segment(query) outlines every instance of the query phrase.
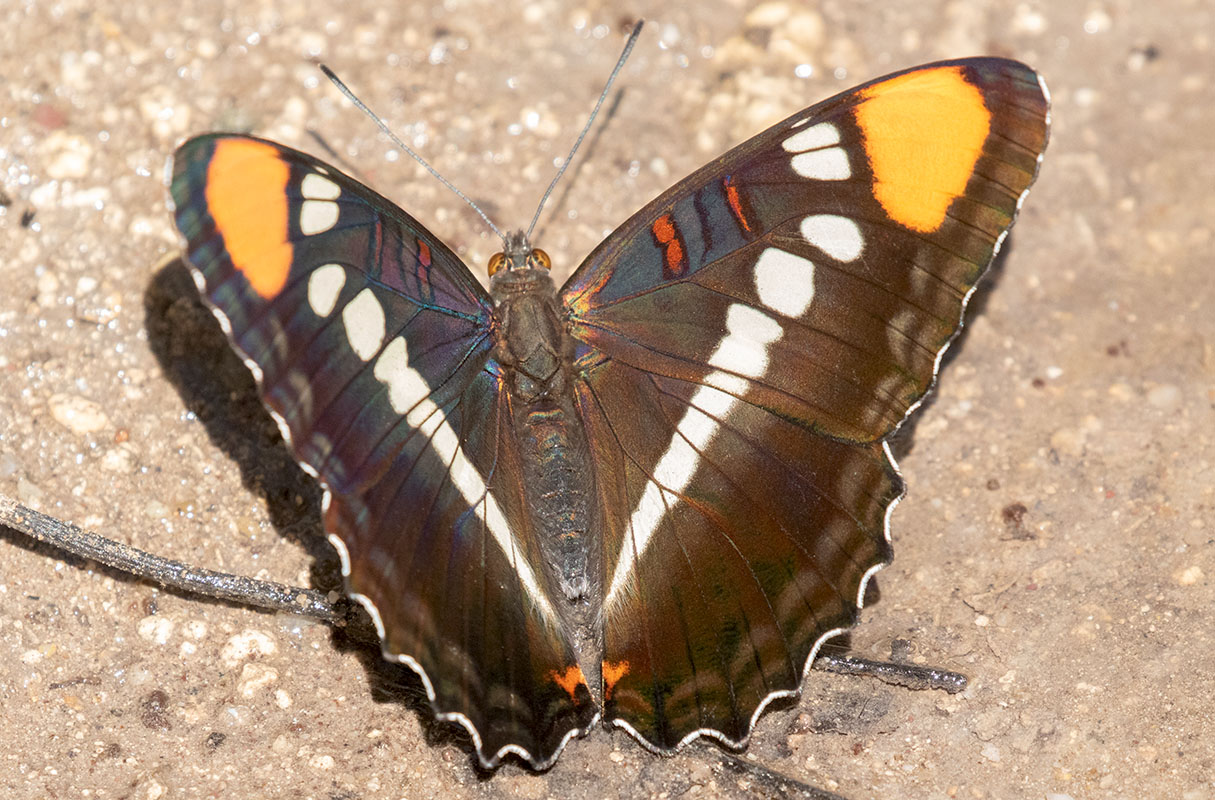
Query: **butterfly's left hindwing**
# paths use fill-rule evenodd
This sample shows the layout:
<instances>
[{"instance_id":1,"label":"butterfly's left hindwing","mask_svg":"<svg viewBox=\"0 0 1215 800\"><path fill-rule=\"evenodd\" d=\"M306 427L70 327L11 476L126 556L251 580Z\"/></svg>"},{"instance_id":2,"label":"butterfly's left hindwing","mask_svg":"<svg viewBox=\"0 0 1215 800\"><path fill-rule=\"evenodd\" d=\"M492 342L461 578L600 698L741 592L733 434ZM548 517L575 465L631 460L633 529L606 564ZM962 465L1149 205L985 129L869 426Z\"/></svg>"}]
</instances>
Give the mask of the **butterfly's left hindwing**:
<instances>
[{"instance_id":1,"label":"butterfly's left hindwing","mask_svg":"<svg viewBox=\"0 0 1215 800\"><path fill-rule=\"evenodd\" d=\"M341 552L350 590L367 605L381 630L385 655L418 669L438 716L465 724L486 767L512 751L539 767L550 763L570 735L591 725L597 713L539 576L541 558L529 514L499 369L492 356L493 302L453 252L400 209L329 165L277 144L244 136L209 135L187 141L175 156L171 191L192 271L204 297L255 374L262 395L302 464L322 481L326 490L325 526Z\"/></svg>"},{"instance_id":2,"label":"butterfly's left hindwing","mask_svg":"<svg viewBox=\"0 0 1215 800\"><path fill-rule=\"evenodd\" d=\"M1045 91L1036 72L1004 59L967 59L928 65L871 82L812 107L750 140L673 187L624 224L587 259L562 290L571 332L579 344L575 391L592 449L598 503L607 510L604 639L605 716L664 751L704 733L741 745L768 699L798 691L803 668L824 638L855 623L865 582L891 556L885 520L903 488L883 443L931 387L941 353L959 329L965 302L1007 233L1045 149L1049 116Z\"/></svg>"}]
</instances>

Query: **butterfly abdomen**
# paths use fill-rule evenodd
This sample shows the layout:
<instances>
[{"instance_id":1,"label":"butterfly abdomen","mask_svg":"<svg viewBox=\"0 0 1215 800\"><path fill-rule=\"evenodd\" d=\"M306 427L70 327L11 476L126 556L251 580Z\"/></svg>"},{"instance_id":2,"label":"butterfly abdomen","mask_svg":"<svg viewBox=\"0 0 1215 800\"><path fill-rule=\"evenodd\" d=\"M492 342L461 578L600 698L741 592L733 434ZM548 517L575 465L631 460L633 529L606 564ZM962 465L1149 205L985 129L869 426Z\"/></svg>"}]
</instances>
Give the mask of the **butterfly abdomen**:
<instances>
[{"instance_id":1,"label":"butterfly abdomen","mask_svg":"<svg viewBox=\"0 0 1215 800\"><path fill-rule=\"evenodd\" d=\"M600 551L593 545L591 463L581 420L576 413L568 374L572 344L559 316L555 290L547 272L525 269L502 271L491 280L498 324L494 354L503 372L521 464L523 487L533 528L537 532L544 563L543 571L552 603L567 624L570 640L578 652L589 654L582 668L590 679L601 645L597 612L602 601L603 565Z\"/></svg>"}]
</instances>

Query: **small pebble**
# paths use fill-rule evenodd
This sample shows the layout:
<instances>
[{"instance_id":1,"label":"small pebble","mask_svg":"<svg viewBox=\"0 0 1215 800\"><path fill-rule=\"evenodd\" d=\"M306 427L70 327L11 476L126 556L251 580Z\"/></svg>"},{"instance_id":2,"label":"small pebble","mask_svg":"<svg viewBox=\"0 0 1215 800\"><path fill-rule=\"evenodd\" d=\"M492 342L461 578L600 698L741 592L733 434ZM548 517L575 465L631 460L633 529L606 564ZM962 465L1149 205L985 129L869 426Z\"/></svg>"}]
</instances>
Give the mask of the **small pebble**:
<instances>
[{"instance_id":1,"label":"small pebble","mask_svg":"<svg viewBox=\"0 0 1215 800\"><path fill-rule=\"evenodd\" d=\"M1199 566L1195 565L1178 571L1175 575L1176 583L1182 586L1191 586L1200 582L1204 576L1203 570Z\"/></svg>"},{"instance_id":2,"label":"small pebble","mask_svg":"<svg viewBox=\"0 0 1215 800\"><path fill-rule=\"evenodd\" d=\"M241 662L255 655L273 655L278 648L272 638L263 632L251 630L245 630L241 634L231 637L221 650L221 659L226 666L235 667Z\"/></svg>"},{"instance_id":3,"label":"small pebble","mask_svg":"<svg viewBox=\"0 0 1215 800\"><path fill-rule=\"evenodd\" d=\"M0 478L6 478L11 476L17 472L21 465L20 461L13 455L7 451L0 454Z\"/></svg>"},{"instance_id":4,"label":"small pebble","mask_svg":"<svg viewBox=\"0 0 1215 800\"><path fill-rule=\"evenodd\" d=\"M333 769L336 763L334 758L329 755L314 755L309 761L309 766L315 769L327 771Z\"/></svg>"},{"instance_id":5,"label":"small pebble","mask_svg":"<svg viewBox=\"0 0 1215 800\"><path fill-rule=\"evenodd\" d=\"M175 624L169 619L161 616L149 615L140 620L137 627L138 636L143 639L159 645L165 645L171 637Z\"/></svg>"},{"instance_id":6,"label":"small pebble","mask_svg":"<svg viewBox=\"0 0 1215 800\"><path fill-rule=\"evenodd\" d=\"M45 139L45 146L54 154L47 163L46 174L51 178L58 180L83 178L89 174L89 168L93 153L93 148L84 137L55 130Z\"/></svg>"},{"instance_id":7,"label":"small pebble","mask_svg":"<svg viewBox=\"0 0 1215 800\"><path fill-rule=\"evenodd\" d=\"M262 689L277 681L279 677L278 671L271 667L255 663L246 663L242 669L241 675L237 685L237 692L246 699L250 699Z\"/></svg>"},{"instance_id":8,"label":"small pebble","mask_svg":"<svg viewBox=\"0 0 1215 800\"><path fill-rule=\"evenodd\" d=\"M99 404L80 396L63 394L54 394L48 402L52 416L55 420L77 434L94 433L104 428L108 423L108 418Z\"/></svg>"},{"instance_id":9,"label":"small pebble","mask_svg":"<svg viewBox=\"0 0 1215 800\"><path fill-rule=\"evenodd\" d=\"M1181 405L1181 390L1174 384L1163 384L1151 388L1147 393L1146 397L1149 404L1163 411L1174 411Z\"/></svg>"},{"instance_id":10,"label":"small pebble","mask_svg":"<svg viewBox=\"0 0 1215 800\"><path fill-rule=\"evenodd\" d=\"M17 498L23 504L30 507L37 507L41 502L43 495L43 491L36 485L23 476L18 478L17 487Z\"/></svg>"},{"instance_id":11,"label":"small pebble","mask_svg":"<svg viewBox=\"0 0 1215 800\"><path fill-rule=\"evenodd\" d=\"M116 447L105 452L101 460L101 466L104 470L117 473L131 473L134 469L134 458L136 451L135 447L128 442L125 442Z\"/></svg>"}]
</instances>

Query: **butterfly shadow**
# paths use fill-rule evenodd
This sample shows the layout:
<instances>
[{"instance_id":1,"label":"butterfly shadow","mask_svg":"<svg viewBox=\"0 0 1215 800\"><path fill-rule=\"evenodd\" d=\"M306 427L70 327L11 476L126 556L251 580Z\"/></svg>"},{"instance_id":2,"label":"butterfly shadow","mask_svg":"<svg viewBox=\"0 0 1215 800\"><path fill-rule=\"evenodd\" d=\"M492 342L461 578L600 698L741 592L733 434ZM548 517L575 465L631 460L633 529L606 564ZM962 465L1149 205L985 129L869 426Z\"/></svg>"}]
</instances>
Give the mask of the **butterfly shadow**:
<instances>
[{"instance_id":1,"label":"butterfly shadow","mask_svg":"<svg viewBox=\"0 0 1215 800\"><path fill-rule=\"evenodd\" d=\"M150 347L166 378L176 389L187 409L202 423L211 441L238 467L243 485L264 500L271 524L282 537L304 550L312 559L309 578L310 587L322 592L343 591L339 556L327 540L323 529L320 487L298 465L273 419L263 406L252 374L233 350L216 318L202 303L188 270L180 259L174 259L155 274L144 294L145 323ZM418 713L428 745L454 744L468 752L475 771L480 775L470 737L459 726L437 723L420 678L409 667L383 659L375 626L362 607L353 603L344 625L332 627L333 646L358 658L366 672L372 695L377 702L392 702ZM193 600L222 604L227 601L189 596Z\"/></svg>"}]
</instances>

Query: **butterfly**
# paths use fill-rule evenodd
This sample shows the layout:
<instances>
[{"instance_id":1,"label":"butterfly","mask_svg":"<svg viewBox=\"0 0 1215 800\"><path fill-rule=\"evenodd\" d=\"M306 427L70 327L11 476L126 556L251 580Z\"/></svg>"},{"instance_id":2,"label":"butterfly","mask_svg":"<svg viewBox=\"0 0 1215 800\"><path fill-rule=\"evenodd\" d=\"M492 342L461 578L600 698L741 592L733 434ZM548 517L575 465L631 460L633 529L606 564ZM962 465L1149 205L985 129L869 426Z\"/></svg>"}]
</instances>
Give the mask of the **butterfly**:
<instances>
[{"instance_id":1,"label":"butterfly","mask_svg":"<svg viewBox=\"0 0 1215 800\"><path fill-rule=\"evenodd\" d=\"M796 694L820 644L855 624L868 579L891 558L888 517L905 490L887 442L930 389L970 296L1004 240L1039 168L1048 137L1050 99L1038 73L1000 57L931 63L874 80L805 109L731 150L659 195L598 245L560 289L550 279L551 258L517 233L491 261L488 291L452 251L404 210L328 163L268 140L219 132L187 140L176 152L170 185L176 220L199 292L258 381L260 394L302 467L324 485L323 519L350 591L378 626L384 656L416 670L438 718L465 726L486 769L513 753L537 769L552 764L568 740L602 721L622 727L651 749L667 754L703 734L742 748L768 702Z\"/></svg>"}]
</instances>

